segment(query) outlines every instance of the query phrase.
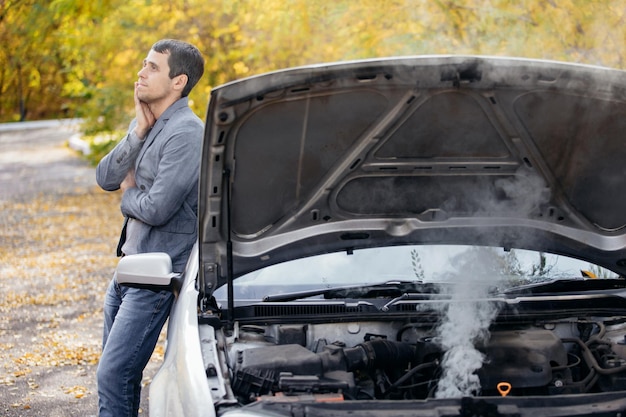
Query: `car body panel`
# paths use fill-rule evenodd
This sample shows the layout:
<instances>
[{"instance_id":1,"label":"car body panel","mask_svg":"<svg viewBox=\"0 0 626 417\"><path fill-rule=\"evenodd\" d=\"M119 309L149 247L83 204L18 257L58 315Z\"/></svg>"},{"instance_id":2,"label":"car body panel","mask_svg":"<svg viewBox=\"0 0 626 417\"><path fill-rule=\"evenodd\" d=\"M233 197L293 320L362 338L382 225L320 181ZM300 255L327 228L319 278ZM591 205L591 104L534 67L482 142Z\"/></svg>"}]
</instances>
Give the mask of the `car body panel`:
<instances>
[{"instance_id":1,"label":"car body panel","mask_svg":"<svg viewBox=\"0 0 626 417\"><path fill-rule=\"evenodd\" d=\"M168 323L167 347L162 365L150 384L150 415L157 417L177 416L196 417L210 417L215 416L215 410L203 363L197 320L197 293L196 287L197 265L197 248L197 244L191 253L181 285L172 308Z\"/></svg>"},{"instance_id":2,"label":"car body panel","mask_svg":"<svg viewBox=\"0 0 626 417\"><path fill-rule=\"evenodd\" d=\"M441 56L399 58L320 65L280 71L227 84L213 90L208 112L201 179L200 226L201 273L209 291L225 283L229 274L235 277L284 260L336 250L410 242L475 243L549 250L575 257L590 257L610 269L623 274L626 243L625 224L626 198L616 192L626 174L626 148L621 144L626 125L626 77L623 71L571 64L506 58ZM232 253L232 270L228 267L227 254Z\"/></svg>"}]
</instances>

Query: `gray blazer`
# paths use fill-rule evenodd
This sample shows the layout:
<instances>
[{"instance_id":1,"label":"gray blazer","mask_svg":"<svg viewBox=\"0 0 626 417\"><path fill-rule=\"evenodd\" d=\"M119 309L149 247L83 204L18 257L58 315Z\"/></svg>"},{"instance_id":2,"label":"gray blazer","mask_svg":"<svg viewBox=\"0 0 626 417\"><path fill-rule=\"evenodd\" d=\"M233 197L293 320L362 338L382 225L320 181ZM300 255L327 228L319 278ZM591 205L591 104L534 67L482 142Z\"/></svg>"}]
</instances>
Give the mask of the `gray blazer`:
<instances>
[{"instance_id":1,"label":"gray blazer","mask_svg":"<svg viewBox=\"0 0 626 417\"><path fill-rule=\"evenodd\" d=\"M139 227L134 230L133 240L136 244L137 253L156 252L167 252L172 259L173 269L177 273L183 271L191 249L197 238L197 226L198 182L202 142L204 127L201 119L196 116L188 106L188 100L185 96L173 104L160 117L144 140L140 141L132 132L136 124L135 119L131 122L128 133L113 150L102 159L96 169L96 181L104 190L113 191L118 190L128 171L134 166L135 174L136 188L127 189L122 198L121 211L125 217L139 220Z\"/></svg>"}]
</instances>

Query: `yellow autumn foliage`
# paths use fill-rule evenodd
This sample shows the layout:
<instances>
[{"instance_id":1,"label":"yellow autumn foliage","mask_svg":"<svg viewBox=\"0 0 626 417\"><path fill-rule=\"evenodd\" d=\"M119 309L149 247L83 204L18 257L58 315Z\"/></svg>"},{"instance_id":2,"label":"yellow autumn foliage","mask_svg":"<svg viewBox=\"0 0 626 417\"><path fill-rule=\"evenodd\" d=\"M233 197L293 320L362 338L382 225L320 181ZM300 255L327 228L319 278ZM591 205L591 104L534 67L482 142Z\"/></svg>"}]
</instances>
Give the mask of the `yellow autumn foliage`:
<instances>
[{"instance_id":1,"label":"yellow autumn foliage","mask_svg":"<svg viewBox=\"0 0 626 417\"><path fill-rule=\"evenodd\" d=\"M125 125L132 114L132 86L142 59L153 42L164 37L179 38L196 44L206 58L206 75L190 97L197 115L204 116L210 88L233 79L286 67L324 62L399 55L444 54L502 55L568 61L620 68L626 68L626 0L387 0L383 2L376 0L223 0L174 0L163 2L143 0L104 0L96 2L73 0L0 2L0 121L68 116L87 117L86 129L93 131L110 131Z\"/></svg>"}]
</instances>

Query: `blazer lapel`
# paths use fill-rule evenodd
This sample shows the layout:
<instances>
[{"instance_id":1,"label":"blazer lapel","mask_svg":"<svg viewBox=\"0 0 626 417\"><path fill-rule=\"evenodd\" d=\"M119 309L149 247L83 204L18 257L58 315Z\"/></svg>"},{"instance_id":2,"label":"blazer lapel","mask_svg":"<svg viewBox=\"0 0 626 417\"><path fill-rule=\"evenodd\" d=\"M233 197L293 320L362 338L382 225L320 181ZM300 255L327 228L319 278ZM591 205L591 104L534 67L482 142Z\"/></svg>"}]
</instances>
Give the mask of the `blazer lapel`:
<instances>
[{"instance_id":1,"label":"blazer lapel","mask_svg":"<svg viewBox=\"0 0 626 417\"><path fill-rule=\"evenodd\" d=\"M163 128L165 123L161 118L155 124L148 134L144 144L141 149L137 157L135 165L137 167L140 163L147 150L152 144L155 138Z\"/></svg>"},{"instance_id":2,"label":"blazer lapel","mask_svg":"<svg viewBox=\"0 0 626 417\"><path fill-rule=\"evenodd\" d=\"M147 150L152 144L154 141L156 136L158 135L172 115L181 108L188 107L188 97L183 97L171 105L158 119L153 127L148 134L144 144L138 155L135 166L137 167L141 161Z\"/></svg>"}]
</instances>

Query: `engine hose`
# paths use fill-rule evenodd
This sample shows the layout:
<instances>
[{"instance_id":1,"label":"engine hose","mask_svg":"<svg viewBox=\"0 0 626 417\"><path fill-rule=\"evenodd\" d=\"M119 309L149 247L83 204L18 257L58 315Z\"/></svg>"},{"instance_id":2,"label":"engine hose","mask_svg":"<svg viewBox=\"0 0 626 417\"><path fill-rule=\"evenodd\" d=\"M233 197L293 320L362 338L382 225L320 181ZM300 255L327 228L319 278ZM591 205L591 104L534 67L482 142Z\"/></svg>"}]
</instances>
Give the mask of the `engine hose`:
<instances>
[{"instance_id":1,"label":"engine hose","mask_svg":"<svg viewBox=\"0 0 626 417\"><path fill-rule=\"evenodd\" d=\"M590 379L590 381L586 384L584 388L584 392L589 392L591 388L595 385L599 378L599 375L594 373Z\"/></svg>"},{"instance_id":2,"label":"engine hose","mask_svg":"<svg viewBox=\"0 0 626 417\"><path fill-rule=\"evenodd\" d=\"M565 338L561 340L565 343L576 343L582 350L583 358L589 367L594 369L597 372L602 375L611 375L616 374L622 372L626 372L626 365L618 366L614 368L604 368L599 365L596 360L588 346L588 345L578 338Z\"/></svg>"},{"instance_id":3,"label":"engine hose","mask_svg":"<svg viewBox=\"0 0 626 417\"><path fill-rule=\"evenodd\" d=\"M385 397L391 393L391 392L415 374L420 371L427 368L431 367L435 367L439 365L439 361L433 361L431 362L423 363L412 368L408 371L401 377L392 384L389 387L383 394L383 397Z\"/></svg>"},{"instance_id":4,"label":"engine hose","mask_svg":"<svg viewBox=\"0 0 626 417\"><path fill-rule=\"evenodd\" d=\"M575 382L568 383L568 387L580 387L583 392L588 392L595 384L599 378L599 376L595 369L591 368L586 376L582 380Z\"/></svg>"},{"instance_id":5,"label":"engine hose","mask_svg":"<svg viewBox=\"0 0 626 417\"><path fill-rule=\"evenodd\" d=\"M599 328L598 334L592 335L590 337L585 343L588 346L595 342L598 343L608 343L602 339L605 336L606 332L606 327L603 322L599 322L595 323Z\"/></svg>"},{"instance_id":6,"label":"engine hose","mask_svg":"<svg viewBox=\"0 0 626 417\"><path fill-rule=\"evenodd\" d=\"M556 371L560 371L577 367L581 362L581 358L576 355L569 353L568 352L568 357L571 356L575 359L573 363L569 363L569 358L568 360L568 364L561 366L552 366L551 368L553 372Z\"/></svg>"},{"instance_id":7,"label":"engine hose","mask_svg":"<svg viewBox=\"0 0 626 417\"><path fill-rule=\"evenodd\" d=\"M414 360L416 352L414 345L407 343L397 342L381 339L361 343L353 348L347 348L343 349L346 360L348 371L366 368L372 369L385 368L392 368L404 366Z\"/></svg>"}]
</instances>

